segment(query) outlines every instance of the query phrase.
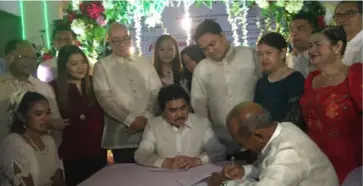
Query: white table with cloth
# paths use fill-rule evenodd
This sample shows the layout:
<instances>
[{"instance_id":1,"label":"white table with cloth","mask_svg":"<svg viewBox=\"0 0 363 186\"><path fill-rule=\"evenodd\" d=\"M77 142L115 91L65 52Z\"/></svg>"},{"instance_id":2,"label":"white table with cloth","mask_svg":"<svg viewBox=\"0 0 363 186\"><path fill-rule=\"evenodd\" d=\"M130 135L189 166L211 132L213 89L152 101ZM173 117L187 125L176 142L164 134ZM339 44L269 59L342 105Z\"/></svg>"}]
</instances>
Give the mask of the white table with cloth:
<instances>
[{"instance_id":1,"label":"white table with cloth","mask_svg":"<svg viewBox=\"0 0 363 186\"><path fill-rule=\"evenodd\" d=\"M207 177L212 173L221 171L224 165L225 165L229 162L222 162L214 164L208 164L200 166L187 170L171 170L160 168L145 167L135 164L116 164L110 165L104 168L80 184L79 186L207 186Z\"/></svg>"}]
</instances>

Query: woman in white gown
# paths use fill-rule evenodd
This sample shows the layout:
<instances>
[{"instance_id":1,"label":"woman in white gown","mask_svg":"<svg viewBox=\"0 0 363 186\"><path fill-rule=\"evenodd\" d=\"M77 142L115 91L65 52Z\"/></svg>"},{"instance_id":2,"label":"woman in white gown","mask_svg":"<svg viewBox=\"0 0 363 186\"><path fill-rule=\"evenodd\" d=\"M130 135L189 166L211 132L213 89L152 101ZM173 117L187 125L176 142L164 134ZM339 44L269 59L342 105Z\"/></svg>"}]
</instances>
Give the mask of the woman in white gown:
<instances>
[{"instance_id":1,"label":"woman in white gown","mask_svg":"<svg viewBox=\"0 0 363 186\"><path fill-rule=\"evenodd\" d=\"M12 119L11 132L1 143L0 150L0 186L65 186L61 168L62 164L58 156L57 149L53 138L48 135L48 127L51 121L50 108L48 102L44 96L35 92L21 91L14 94L10 102L9 113Z\"/></svg>"}]
</instances>

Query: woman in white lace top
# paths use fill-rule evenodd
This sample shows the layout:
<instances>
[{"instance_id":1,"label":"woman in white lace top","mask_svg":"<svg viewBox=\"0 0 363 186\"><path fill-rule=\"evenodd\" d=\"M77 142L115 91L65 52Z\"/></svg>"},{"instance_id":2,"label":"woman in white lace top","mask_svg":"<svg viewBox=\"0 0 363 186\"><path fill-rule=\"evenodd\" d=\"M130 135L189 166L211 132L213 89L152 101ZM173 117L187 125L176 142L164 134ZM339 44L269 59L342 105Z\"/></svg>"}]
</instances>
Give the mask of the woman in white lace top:
<instances>
[{"instance_id":1,"label":"woman in white lace top","mask_svg":"<svg viewBox=\"0 0 363 186\"><path fill-rule=\"evenodd\" d=\"M11 130L11 134L6 137L1 143L0 150L0 186L65 186L61 168L62 164L58 156L56 146L53 138L48 135L48 127L51 121L50 108L48 102L44 96L35 92L21 91L14 94L10 102L11 104L8 111L11 115L12 121Z\"/></svg>"}]
</instances>

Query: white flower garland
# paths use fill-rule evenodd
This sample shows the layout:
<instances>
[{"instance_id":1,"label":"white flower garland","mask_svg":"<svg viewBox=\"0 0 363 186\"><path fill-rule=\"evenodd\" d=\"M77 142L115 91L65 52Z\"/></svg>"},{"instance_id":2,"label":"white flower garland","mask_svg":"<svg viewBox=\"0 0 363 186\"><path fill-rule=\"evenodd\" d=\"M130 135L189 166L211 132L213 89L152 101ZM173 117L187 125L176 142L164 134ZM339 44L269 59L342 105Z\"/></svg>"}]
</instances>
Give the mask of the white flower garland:
<instances>
[{"instance_id":1,"label":"white flower garland","mask_svg":"<svg viewBox=\"0 0 363 186\"><path fill-rule=\"evenodd\" d=\"M237 31L238 27L237 26L237 22L235 18L233 16L231 11L230 6L231 1L229 0L224 0L226 8L226 11L228 15L228 20L231 25L232 34L233 38L233 42L234 46L239 46L242 44L239 41L239 36Z\"/></svg>"},{"instance_id":2,"label":"white flower garland","mask_svg":"<svg viewBox=\"0 0 363 186\"><path fill-rule=\"evenodd\" d=\"M187 47L190 43L191 39L191 26L192 22L190 18L189 11L189 5L185 3L184 4L184 18L183 18L181 23L183 28L186 32L187 37L186 42Z\"/></svg>"},{"instance_id":3,"label":"white flower garland","mask_svg":"<svg viewBox=\"0 0 363 186\"><path fill-rule=\"evenodd\" d=\"M135 35L136 41L135 41L137 49L139 53L139 55L142 55L141 40L141 31L142 27L141 22L141 16L138 14L134 14L134 19Z\"/></svg>"},{"instance_id":4,"label":"white flower garland","mask_svg":"<svg viewBox=\"0 0 363 186\"><path fill-rule=\"evenodd\" d=\"M264 32L264 28L262 28L260 19L261 19L259 15L256 19L256 26L259 30L260 28L260 33L257 39L258 42L261 38Z\"/></svg>"},{"instance_id":5,"label":"white flower garland","mask_svg":"<svg viewBox=\"0 0 363 186\"><path fill-rule=\"evenodd\" d=\"M248 11L249 9L247 5L246 0L243 0L241 11L242 12L243 12L241 20L242 28L243 37L242 35L243 42L243 46L248 46L248 42L247 37L248 33L247 26L248 26L247 19Z\"/></svg>"}]
</instances>

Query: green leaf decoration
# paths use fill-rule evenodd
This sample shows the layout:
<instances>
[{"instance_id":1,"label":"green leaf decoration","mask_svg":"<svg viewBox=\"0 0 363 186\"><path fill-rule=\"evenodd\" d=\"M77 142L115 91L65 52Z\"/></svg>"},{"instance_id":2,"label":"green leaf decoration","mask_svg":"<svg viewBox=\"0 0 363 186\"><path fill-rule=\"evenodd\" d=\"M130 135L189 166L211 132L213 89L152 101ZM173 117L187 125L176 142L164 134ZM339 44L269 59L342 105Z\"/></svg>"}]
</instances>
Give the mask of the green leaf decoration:
<instances>
[{"instance_id":1,"label":"green leaf decoration","mask_svg":"<svg viewBox=\"0 0 363 186\"><path fill-rule=\"evenodd\" d=\"M111 1L113 8L105 10L102 15L106 21L107 19L109 24L116 21L119 21L129 26L134 24L134 14L140 14L142 21L145 17L150 16L151 11L155 11L161 14L170 0L134 0L132 4L126 0L118 1ZM57 24L63 23L71 25L68 15L72 14L74 18L83 22L85 26L85 39L81 41L81 46L84 48L87 55L94 55L95 53L99 55L103 54L105 40L107 33L107 26L102 26L95 20L91 19L86 15L80 11L74 11L71 3L70 2L65 10L65 14L63 21L59 21ZM276 31L280 33L288 39L289 25L294 15L287 11L287 6L291 9L296 8L295 3L301 6L301 0L282 0L274 1L268 0L268 7L261 9L262 20L269 18L278 24L277 25ZM301 12L307 13L312 15L312 17L316 17L325 15L325 7L318 1L303 1L303 5L300 11ZM251 8L258 5L258 1L250 0L233 0L230 7L231 9L231 13L235 18L240 18L243 14L240 9L244 5ZM213 5L217 0L195 0L193 6L198 8L204 5L211 9ZM82 1L81 3L87 6L95 1ZM98 42L99 46L95 48L94 46L94 42ZM44 50L45 51L55 51L55 48ZM289 10L293 12L300 10ZM100 56L89 56L96 58ZM140 6L140 10L136 8Z\"/></svg>"}]
</instances>

